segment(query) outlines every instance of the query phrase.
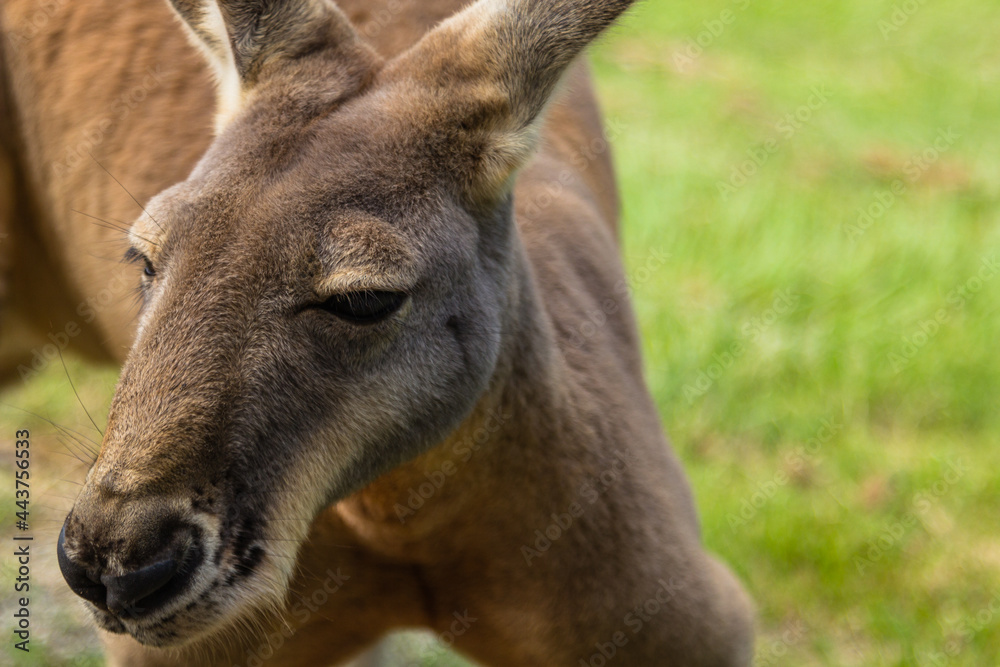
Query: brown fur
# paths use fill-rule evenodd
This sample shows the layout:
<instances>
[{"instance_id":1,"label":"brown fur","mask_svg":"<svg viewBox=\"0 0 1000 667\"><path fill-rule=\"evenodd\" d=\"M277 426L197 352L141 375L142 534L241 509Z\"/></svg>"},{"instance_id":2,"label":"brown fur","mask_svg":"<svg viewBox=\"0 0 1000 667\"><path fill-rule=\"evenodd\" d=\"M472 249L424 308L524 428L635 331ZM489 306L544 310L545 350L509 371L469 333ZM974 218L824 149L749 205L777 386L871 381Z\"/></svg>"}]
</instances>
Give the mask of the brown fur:
<instances>
[{"instance_id":1,"label":"brown fur","mask_svg":"<svg viewBox=\"0 0 1000 667\"><path fill-rule=\"evenodd\" d=\"M38 3L6 0L0 9L4 27L1 117L16 133L0 133L0 230L11 229L10 245L0 245L2 314L0 373L15 376L50 332L78 322L71 346L90 357L124 362L100 455L66 524L66 552L81 568L116 576L137 570L170 549L199 554L178 603L144 621L90 608L107 634L112 665L241 664L273 648L272 665L325 664L348 658L394 627L425 627L453 638L457 649L489 665L577 665L623 634L614 660L623 665L747 665L752 651L750 603L733 576L702 549L691 495L648 396L616 241L616 192L606 151L579 158L603 133L579 51L629 5L621 0L483 1L463 13L454 1L343 0L342 12L324 0L220 2L229 39L214 32L210 5L198 0L173 1L212 68L205 67L164 4L134 0ZM341 291L395 290L409 295L401 309L378 324L358 325L310 307ZM573 519L544 552L525 557L547 526ZM628 615L659 593L662 608L635 630ZM580 327L592 311L611 310L607 323L581 339ZM211 69L219 80L219 136L213 140ZM406 511L416 488L443 479L418 510ZM327 601L307 614L296 604L327 584ZM137 266L110 262L131 244L142 256ZM92 138L79 161L66 153L87 135ZM129 289L140 286L140 312L130 308ZM279 629L296 630L293 640L269 641ZM115 220L137 219L127 237ZM146 259L156 276L140 277Z\"/></svg>"}]
</instances>

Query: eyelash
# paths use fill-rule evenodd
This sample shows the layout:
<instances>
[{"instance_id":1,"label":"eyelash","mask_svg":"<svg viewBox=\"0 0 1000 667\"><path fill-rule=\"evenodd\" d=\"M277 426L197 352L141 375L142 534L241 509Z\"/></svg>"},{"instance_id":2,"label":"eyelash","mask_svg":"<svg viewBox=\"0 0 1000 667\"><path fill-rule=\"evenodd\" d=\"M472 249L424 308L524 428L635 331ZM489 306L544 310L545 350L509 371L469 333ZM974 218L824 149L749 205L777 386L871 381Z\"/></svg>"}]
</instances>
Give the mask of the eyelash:
<instances>
[{"instance_id":1,"label":"eyelash","mask_svg":"<svg viewBox=\"0 0 1000 667\"><path fill-rule=\"evenodd\" d=\"M135 264L144 263L144 278L151 279L156 277L156 271L148 257L138 250L134 248L129 248L126 252L123 259L126 263L131 263Z\"/></svg>"},{"instance_id":2,"label":"eyelash","mask_svg":"<svg viewBox=\"0 0 1000 667\"><path fill-rule=\"evenodd\" d=\"M397 312L405 303L408 297L407 293L385 290L362 290L358 291L335 295L320 304L316 304L314 308L331 314L346 321L362 325L374 324L385 320Z\"/></svg>"}]
</instances>

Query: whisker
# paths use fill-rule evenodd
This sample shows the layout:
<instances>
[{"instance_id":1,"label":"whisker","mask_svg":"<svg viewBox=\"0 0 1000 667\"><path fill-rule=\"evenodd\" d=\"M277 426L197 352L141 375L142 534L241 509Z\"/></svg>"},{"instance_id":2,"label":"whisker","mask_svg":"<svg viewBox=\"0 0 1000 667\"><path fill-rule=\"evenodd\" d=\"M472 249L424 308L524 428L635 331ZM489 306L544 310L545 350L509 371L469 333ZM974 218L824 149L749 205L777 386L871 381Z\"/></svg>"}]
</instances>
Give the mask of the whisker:
<instances>
[{"instance_id":1,"label":"whisker","mask_svg":"<svg viewBox=\"0 0 1000 667\"><path fill-rule=\"evenodd\" d=\"M53 498L67 500L74 502L76 501L76 498L73 498L52 493L45 493L45 497L49 498Z\"/></svg>"},{"instance_id":2,"label":"whisker","mask_svg":"<svg viewBox=\"0 0 1000 667\"><path fill-rule=\"evenodd\" d=\"M90 153L90 156L98 166L108 174L126 193L154 223L161 231L164 231L157 221L148 212L145 208L119 180Z\"/></svg>"},{"instance_id":3,"label":"whisker","mask_svg":"<svg viewBox=\"0 0 1000 667\"><path fill-rule=\"evenodd\" d=\"M36 503L36 507L42 508L56 512L64 513L68 511L63 508L57 508L49 505L39 504L41 503L37 504ZM37 522L41 520L36 519Z\"/></svg>"},{"instance_id":4,"label":"whisker","mask_svg":"<svg viewBox=\"0 0 1000 667\"><path fill-rule=\"evenodd\" d=\"M103 431L97 425L81 398L68 372L62 353L61 349L57 349L61 363L67 378L78 401L90 421L94 427L101 435L103 438L104 434Z\"/></svg>"},{"instance_id":5,"label":"whisker","mask_svg":"<svg viewBox=\"0 0 1000 667\"><path fill-rule=\"evenodd\" d=\"M64 437L58 436L57 438L60 444L64 446L72 457L82 464L88 465L88 462L84 459L72 448ZM57 453L63 454L61 451Z\"/></svg>"},{"instance_id":6,"label":"whisker","mask_svg":"<svg viewBox=\"0 0 1000 667\"><path fill-rule=\"evenodd\" d=\"M111 230L118 231L126 235L132 234L131 229L123 227L119 227L99 217L71 208L71 211L89 218L93 220L103 224L97 225ZM137 237L153 246L158 247L158 244L145 237L136 234Z\"/></svg>"},{"instance_id":7,"label":"whisker","mask_svg":"<svg viewBox=\"0 0 1000 667\"><path fill-rule=\"evenodd\" d=\"M97 226L120 232L127 235L130 230L130 225L126 224L127 223L116 224L107 219L87 213L71 207L70 211L91 219L88 221ZM118 241L115 239L108 239L112 241Z\"/></svg>"},{"instance_id":8,"label":"whisker","mask_svg":"<svg viewBox=\"0 0 1000 667\"><path fill-rule=\"evenodd\" d=\"M78 455L71 451L69 453L60 451L53 452L54 454L62 456L70 457L82 463L86 463L86 461L80 459ZM65 443L63 443L65 447Z\"/></svg>"},{"instance_id":9,"label":"whisker","mask_svg":"<svg viewBox=\"0 0 1000 667\"><path fill-rule=\"evenodd\" d=\"M62 432L64 436L69 438L75 442L82 450L92 458L91 462L96 459L99 449L91 449L86 443L97 445L81 434L61 425L53 424L53 425Z\"/></svg>"}]
</instances>

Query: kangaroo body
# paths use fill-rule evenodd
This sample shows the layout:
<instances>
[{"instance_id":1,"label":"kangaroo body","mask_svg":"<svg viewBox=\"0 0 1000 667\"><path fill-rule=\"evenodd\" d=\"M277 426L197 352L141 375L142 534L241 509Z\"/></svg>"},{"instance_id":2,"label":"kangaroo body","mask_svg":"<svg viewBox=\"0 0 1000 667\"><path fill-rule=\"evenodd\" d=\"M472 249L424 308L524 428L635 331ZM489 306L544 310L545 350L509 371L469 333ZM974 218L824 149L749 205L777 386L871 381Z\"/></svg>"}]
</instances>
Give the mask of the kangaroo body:
<instances>
[{"instance_id":1,"label":"kangaroo body","mask_svg":"<svg viewBox=\"0 0 1000 667\"><path fill-rule=\"evenodd\" d=\"M702 549L692 497L643 381L638 339L617 244L617 197L606 139L584 65L567 55L557 91L542 56L520 55L519 67L540 77L500 103L477 77L496 55L466 58L462 40L495 19L492 10L447 22L465 3L446 0L341 0L348 25L322 2L303 2L300 17L227 3L97 0L78 2L4 0L0 84L0 377L30 378L45 344L62 344L96 361L124 364L102 451L64 530L69 585L94 605L112 664L123 665L334 664L355 655L392 629L424 627L484 665L748 665L752 653L751 604L733 576ZM315 273L324 287L346 280L368 295L405 294L409 301L377 324L353 328L291 307L298 280ZM171 593L184 602L147 617L115 607L132 571L152 576L146 563L175 561L198 574ZM154 551L107 546L155 541L141 527L112 524L105 518L139 506L149 522L184 523ZM458 285L485 283L421 324L421 298L444 304ZM326 48L338 68L327 93L307 86ZM417 142L404 124L429 127L464 104L473 110ZM422 277L438 263L478 276L451 282ZM442 196L433 165L447 162L460 175ZM381 361L408 351L442 368ZM191 41L217 57L218 103L211 71ZM336 249L319 253L329 220L336 220ZM147 268L118 261L130 246L139 246ZM300 369L318 379L306 396L295 395ZM241 305L244 295L278 282L286 286ZM231 52L212 33L221 20L233 41ZM534 90L555 90L543 118ZM316 396L336 396L336 407L315 408ZM298 28L325 21L321 39ZM495 48L516 48L520 33L513 32ZM589 2L554 2L569 14ZM299 219L312 221L309 233L289 229ZM294 348L306 338L325 354ZM424 143L439 151L422 162Z\"/></svg>"}]
</instances>

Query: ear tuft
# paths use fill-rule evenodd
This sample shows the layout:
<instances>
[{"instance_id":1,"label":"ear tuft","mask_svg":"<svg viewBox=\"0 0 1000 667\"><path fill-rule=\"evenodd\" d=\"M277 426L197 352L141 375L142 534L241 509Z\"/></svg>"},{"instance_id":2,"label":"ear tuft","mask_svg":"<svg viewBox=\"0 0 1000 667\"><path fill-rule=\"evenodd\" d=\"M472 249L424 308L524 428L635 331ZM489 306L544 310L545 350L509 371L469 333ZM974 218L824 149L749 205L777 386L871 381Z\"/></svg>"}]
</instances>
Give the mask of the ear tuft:
<instances>
[{"instance_id":1,"label":"ear tuft","mask_svg":"<svg viewBox=\"0 0 1000 667\"><path fill-rule=\"evenodd\" d=\"M512 175L529 160L536 144L540 119L564 72L583 49L631 5L633 0L479 0L432 30L413 48L390 66L397 75L414 80L441 106L440 115L465 130L475 171L463 185L474 199L496 198L509 188Z\"/></svg>"},{"instance_id":2,"label":"ear tuft","mask_svg":"<svg viewBox=\"0 0 1000 667\"><path fill-rule=\"evenodd\" d=\"M221 129L241 108L247 95L261 80L273 63L290 60L324 49L331 49L333 56L345 62L353 60L370 62L372 52L359 38L348 20L331 0L168 0L213 68L218 83L219 103L216 129Z\"/></svg>"},{"instance_id":3,"label":"ear tuft","mask_svg":"<svg viewBox=\"0 0 1000 667\"><path fill-rule=\"evenodd\" d=\"M210 67L216 81L217 97L216 127L217 133L236 114L241 104L241 84L235 67L226 29L217 3L213 0L169 0L172 6L182 21L192 42L203 54Z\"/></svg>"}]
</instances>

